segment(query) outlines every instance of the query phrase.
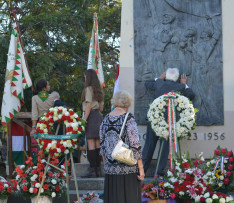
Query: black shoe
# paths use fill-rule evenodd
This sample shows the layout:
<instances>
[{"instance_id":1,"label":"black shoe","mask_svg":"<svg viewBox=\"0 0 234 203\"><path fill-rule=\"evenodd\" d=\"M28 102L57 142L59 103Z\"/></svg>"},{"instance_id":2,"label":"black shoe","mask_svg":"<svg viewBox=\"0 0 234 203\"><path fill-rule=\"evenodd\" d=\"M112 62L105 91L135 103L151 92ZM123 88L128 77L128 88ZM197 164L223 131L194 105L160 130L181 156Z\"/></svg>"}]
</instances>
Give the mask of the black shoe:
<instances>
[{"instance_id":1,"label":"black shoe","mask_svg":"<svg viewBox=\"0 0 234 203\"><path fill-rule=\"evenodd\" d=\"M86 173L85 174L80 177L82 178L89 178L96 177L96 172L94 167L89 167Z\"/></svg>"}]
</instances>

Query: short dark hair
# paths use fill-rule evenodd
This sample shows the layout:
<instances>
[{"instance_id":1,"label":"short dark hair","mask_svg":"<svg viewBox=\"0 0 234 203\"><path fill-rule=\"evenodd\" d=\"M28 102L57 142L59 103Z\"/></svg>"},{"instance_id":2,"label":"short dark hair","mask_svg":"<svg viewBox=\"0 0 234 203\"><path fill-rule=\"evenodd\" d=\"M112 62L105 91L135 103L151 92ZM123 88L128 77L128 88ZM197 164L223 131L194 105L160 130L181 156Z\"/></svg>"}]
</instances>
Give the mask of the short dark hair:
<instances>
[{"instance_id":1,"label":"short dark hair","mask_svg":"<svg viewBox=\"0 0 234 203\"><path fill-rule=\"evenodd\" d=\"M48 83L49 82L45 79L39 79L41 80L37 81L35 90L34 91L35 96L36 95L43 90L44 87L45 89Z\"/></svg>"}]
</instances>

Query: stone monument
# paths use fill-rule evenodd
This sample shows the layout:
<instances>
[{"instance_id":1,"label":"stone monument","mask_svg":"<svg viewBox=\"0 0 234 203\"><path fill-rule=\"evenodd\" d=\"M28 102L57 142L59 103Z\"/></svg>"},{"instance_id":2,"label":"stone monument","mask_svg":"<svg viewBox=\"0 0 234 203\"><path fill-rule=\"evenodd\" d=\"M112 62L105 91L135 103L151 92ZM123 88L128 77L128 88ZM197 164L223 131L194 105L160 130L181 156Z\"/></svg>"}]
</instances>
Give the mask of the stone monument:
<instances>
[{"instance_id":1,"label":"stone monument","mask_svg":"<svg viewBox=\"0 0 234 203\"><path fill-rule=\"evenodd\" d=\"M222 52L222 21L221 0L191 0L134 0L133 5L134 31L134 57L135 80L135 116L138 124L146 124L146 113L148 108L148 104L153 101L153 93L145 89L144 84L146 80L158 77L168 68L176 67L188 77L188 85L192 88L195 93L194 106L199 110L196 123L203 126L212 125L224 125L223 100L223 75Z\"/></svg>"},{"instance_id":2,"label":"stone monument","mask_svg":"<svg viewBox=\"0 0 234 203\"><path fill-rule=\"evenodd\" d=\"M210 96L215 99L215 111L220 118L215 121L216 123L205 124L198 126L191 132L192 136L181 141L181 151L188 150L193 157L203 151L206 159L213 155L213 151L218 145L234 150L234 107L233 103L234 99L234 79L233 81L234 70L233 66L234 62L233 52L234 42L234 27L233 14L234 1L224 0L220 1L196 0L181 0L182 4L178 4L178 0L122 0L121 27L120 63L119 84L119 88L127 90L137 99L131 107L130 112L134 113L138 121L138 126L139 134L143 148L146 130L145 121L146 115L139 115L139 110L145 114L148 108L148 102L152 99L149 92L144 92L144 80L151 79L158 76L159 73L168 67L177 66L188 75L188 84L197 92L194 82L197 76L193 72L198 69L200 73L205 72L207 81L203 81L209 88L205 87L204 91ZM152 27L147 33L139 27L134 26L139 17L143 18L141 25L146 29L147 25ZM204 55L199 54L204 44L204 50L209 50ZM166 53L176 49L174 55L167 55ZM204 117L202 108L205 108L203 102L200 111L202 114L200 118ZM201 65L207 65L197 67L197 63L200 63L196 55L202 61ZM149 64L155 62L157 69L154 69ZM165 26L170 31L161 31ZM199 101L193 103L199 108ZM166 56L158 57L165 52ZM139 13L135 13L136 5ZM157 37L161 35L161 43ZM201 2L202 6L195 8ZM150 50L145 54L144 49ZM216 97L216 94L220 95L220 99ZM195 21L200 23L194 26ZM153 27L157 26L157 32ZM203 39L207 39L206 45ZM185 20L192 23L187 24ZM210 49L213 50L206 55ZM202 35L202 30L206 31ZM186 64L182 59L186 59ZM158 70L161 66L163 70ZM137 32L141 29L142 33ZM206 32L208 36L204 36ZM134 43L138 41L138 45Z\"/></svg>"}]
</instances>

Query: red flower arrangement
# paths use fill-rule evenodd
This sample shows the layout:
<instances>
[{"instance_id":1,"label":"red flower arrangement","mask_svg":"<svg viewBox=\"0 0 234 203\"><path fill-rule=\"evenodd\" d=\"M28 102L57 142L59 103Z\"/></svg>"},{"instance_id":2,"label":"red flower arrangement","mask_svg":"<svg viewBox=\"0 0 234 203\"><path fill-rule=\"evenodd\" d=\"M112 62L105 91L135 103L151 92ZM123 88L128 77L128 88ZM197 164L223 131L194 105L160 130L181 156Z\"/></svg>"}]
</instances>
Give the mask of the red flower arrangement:
<instances>
[{"instance_id":1,"label":"red flower arrangement","mask_svg":"<svg viewBox=\"0 0 234 203\"><path fill-rule=\"evenodd\" d=\"M39 190L41 184L44 171L46 164L46 160L42 158L42 151L39 152L38 161L36 165L32 161L32 157L28 157L28 159L25 163L27 164L16 167L15 172L17 174L15 179L14 184L17 188L18 192L19 190L23 197L35 197L37 194ZM41 193L42 196L55 197L60 196L64 193L66 182L65 174L65 170L60 171L56 169L49 167L47 172L46 177ZM55 158L52 158L51 164L55 165L59 161ZM64 168L64 166L60 168Z\"/></svg>"}]
</instances>

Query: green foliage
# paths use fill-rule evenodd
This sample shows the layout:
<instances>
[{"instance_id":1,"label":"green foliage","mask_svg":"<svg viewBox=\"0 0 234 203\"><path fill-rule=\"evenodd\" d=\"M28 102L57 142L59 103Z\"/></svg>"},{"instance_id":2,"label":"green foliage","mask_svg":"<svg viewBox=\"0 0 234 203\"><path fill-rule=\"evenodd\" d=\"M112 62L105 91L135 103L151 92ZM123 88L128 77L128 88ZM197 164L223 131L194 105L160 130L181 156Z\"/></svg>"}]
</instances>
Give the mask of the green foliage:
<instances>
[{"instance_id":1,"label":"green foliage","mask_svg":"<svg viewBox=\"0 0 234 203\"><path fill-rule=\"evenodd\" d=\"M5 72L7 61L7 55L11 30L13 20L10 20L11 9L15 7L18 12L17 15L28 64L34 86L38 80L45 77L50 82L51 90L55 90L59 92L62 100L78 110L81 110L81 101L80 99L84 84L84 72L87 68L87 64L89 45L93 23L93 13L97 11L98 17L100 42L100 48L102 59L104 75L106 87L104 90L105 98L104 114L110 111L111 106L110 101L113 93L113 89L116 73L116 65L118 62L120 31L121 0L105 0L103 1L97 0L30 0L26 1L20 0L14 0L10 1L3 1L0 4L0 21L2 22L0 28L0 46L1 50L0 61L1 92L3 93ZM22 110L30 112L31 106L32 91L29 89L25 91L25 99L26 103ZM2 94L0 100L1 103Z\"/></svg>"}]
</instances>

